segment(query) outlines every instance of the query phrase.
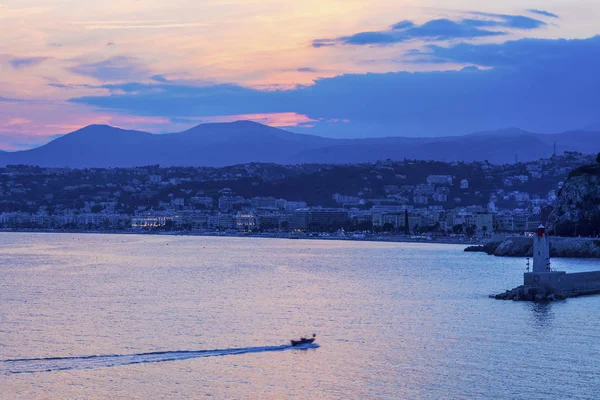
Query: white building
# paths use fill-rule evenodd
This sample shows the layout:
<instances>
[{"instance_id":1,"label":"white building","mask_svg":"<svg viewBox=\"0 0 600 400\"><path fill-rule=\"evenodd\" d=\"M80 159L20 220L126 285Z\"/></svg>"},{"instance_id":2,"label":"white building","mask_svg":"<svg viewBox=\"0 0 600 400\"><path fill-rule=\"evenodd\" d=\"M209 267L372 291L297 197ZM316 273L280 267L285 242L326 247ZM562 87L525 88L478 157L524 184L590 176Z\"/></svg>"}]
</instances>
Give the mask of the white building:
<instances>
[{"instance_id":1,"label":"white building","mask_svg":"<svg viewBox=\"0 0 600 400\"><path fill-rule=\"evenodd\" d=\"M429 175L427 179L427 183L430 184L451 185L453 181L453 177L449 175Z\"/></svg>"}]
</instances>

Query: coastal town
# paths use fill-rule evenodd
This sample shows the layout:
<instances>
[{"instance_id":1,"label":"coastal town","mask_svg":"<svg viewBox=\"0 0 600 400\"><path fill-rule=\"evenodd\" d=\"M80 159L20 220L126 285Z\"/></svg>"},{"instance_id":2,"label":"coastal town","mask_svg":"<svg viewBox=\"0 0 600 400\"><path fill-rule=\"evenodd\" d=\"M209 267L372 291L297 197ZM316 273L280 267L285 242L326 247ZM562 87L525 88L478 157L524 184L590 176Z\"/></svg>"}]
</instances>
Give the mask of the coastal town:
<instances>
[{"instance_id":1,"label":"coastal town","mask_svg":"<svg viewBox=\"0 0 600 400\"><path fill-rule=\"evenodd\" d=\"M341 165L323 164L282 165L253 163L221 168L152 166L129 168L90 169L44 168L33 166L13 165L0 169L0 229L7 230L64 231L181 232L203 234L252 233L268 235L332 235L359 238L371 235L406 235L426 237L484 238L496 233L520 233L534 230L549 214L561 188L573 169L594 162L594 156L571 152L532 162L496 165L487 162L451 163L411 160Z\"/></svg>"}]
</instances>

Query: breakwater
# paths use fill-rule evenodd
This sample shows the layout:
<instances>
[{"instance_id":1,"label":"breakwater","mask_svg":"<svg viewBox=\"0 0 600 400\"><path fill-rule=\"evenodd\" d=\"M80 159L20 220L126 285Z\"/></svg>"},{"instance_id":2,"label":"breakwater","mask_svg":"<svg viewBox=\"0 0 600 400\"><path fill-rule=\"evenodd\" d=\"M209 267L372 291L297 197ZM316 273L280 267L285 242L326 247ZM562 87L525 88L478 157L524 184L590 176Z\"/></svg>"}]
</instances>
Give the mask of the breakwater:
<instances>
[{"instance_id":1,"label":"breakwater","mask_svg":"<svg viewBox=\"0 0 600 400\"><path fill-rule=\"evenodd\" d=\"M549 237L550 257L585 258L600 258L600 239L588 238L554 237ZM533 257L533 237L519 236L510 236L500 240L491 240L482 245L467 247L464 251L478 251L497 256L528 257Z\"/></svg>"},{"instance_id":2,"label":"breakwater","mask_svg":"<svg viewBox=\"0 0 600 400\"><path fill-rule=\"evenodd\" d=\"M540 225L532 238L532 254L533 262L530 269L529 260L527 264L527 271L523 276L523 285L499 294L490 296L496 299L505 300L528 301L550 301L600 293L600 271L594 271L575 273L569 273L553 269L550 259L550 238L547 234L544 226ZM555 245L566 244L555 240Z\"/></svg>"},{"instance_id":3,"label":"breakwater","mask_svg":"<svg viewBox=\"0 0 600 400\"><path fill-rule=\"evenodd\" d=\"M496 299L504 300L527 301L550 301L561 300L572 297L576 297L595 294L600 294L600 271L596 271L576 273L567 273L563 271L554 271L545 273L524 273L524 284L518 287L496 295L490 296Z\"/></svg>"}]
</instances>

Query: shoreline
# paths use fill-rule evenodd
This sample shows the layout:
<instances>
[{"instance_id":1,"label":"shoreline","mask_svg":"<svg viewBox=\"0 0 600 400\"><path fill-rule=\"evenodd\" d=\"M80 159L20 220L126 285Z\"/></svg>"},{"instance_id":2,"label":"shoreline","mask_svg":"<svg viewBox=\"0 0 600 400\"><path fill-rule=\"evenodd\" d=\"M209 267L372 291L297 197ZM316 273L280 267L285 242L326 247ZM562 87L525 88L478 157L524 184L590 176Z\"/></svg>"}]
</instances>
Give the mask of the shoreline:
<instances>
[{"instance_id":1,"label":"shoreline","mask_svg":"<svg viewBox=\"0 0 600 400\"><path fill-rule=\"evenodd\" d=\"M254 234L246 233L240 233L185 231L155 232L132 230L99 231L89 230L35 230L19 229L15 230L1 229L0 233L34 233L45 234L49 233L66 234L92 234L135 235L170 236L186 236L219 237L254 238L279 239L302 240L331 240L364 242L417 243L446 244L462 245L467 246L479 245L483 242L478 239L443 237L435 237L396 235L372 235L363 237L352 235L344 236L332 234L333 235L322 235L312 236L308 234L299 234L287 233L283 234L271 233L258 233Z\"/></svg>"}]
</instances>

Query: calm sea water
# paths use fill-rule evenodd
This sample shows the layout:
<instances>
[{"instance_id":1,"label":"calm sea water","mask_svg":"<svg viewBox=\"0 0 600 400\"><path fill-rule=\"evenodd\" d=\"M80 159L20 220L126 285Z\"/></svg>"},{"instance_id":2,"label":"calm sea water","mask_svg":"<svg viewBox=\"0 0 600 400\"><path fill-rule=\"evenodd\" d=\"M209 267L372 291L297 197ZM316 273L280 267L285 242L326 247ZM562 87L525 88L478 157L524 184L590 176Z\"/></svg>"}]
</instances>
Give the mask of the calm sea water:
<instances>
[{"instance_id":1,"label":"calm sea water","mask_svg":"<svg viewBox=\"0 0 600 400\"><path fill-rule=\"evenodd\" d=\"M0 397L4 399L128 399L132 398L305 399L600 399L600 297L579 298L550 304L537 304L496 301L486 296L521 284L524 260L463 252L461 246L450 245L126 235L0 234ZM554 259L554 267L574 272L600 268L598 260ZM288 339L317 332L317 347L300 350L288 347Z\"/></svg>"}]
</instances>

